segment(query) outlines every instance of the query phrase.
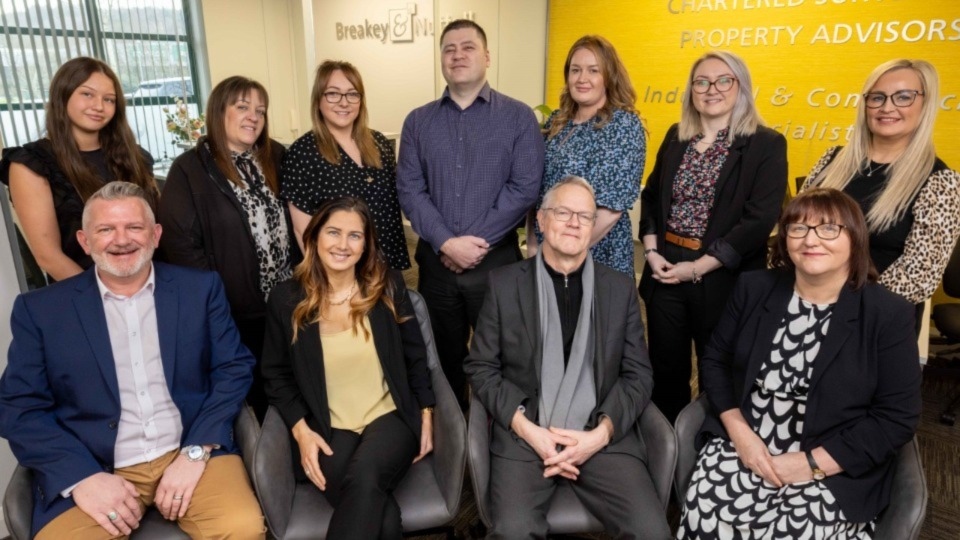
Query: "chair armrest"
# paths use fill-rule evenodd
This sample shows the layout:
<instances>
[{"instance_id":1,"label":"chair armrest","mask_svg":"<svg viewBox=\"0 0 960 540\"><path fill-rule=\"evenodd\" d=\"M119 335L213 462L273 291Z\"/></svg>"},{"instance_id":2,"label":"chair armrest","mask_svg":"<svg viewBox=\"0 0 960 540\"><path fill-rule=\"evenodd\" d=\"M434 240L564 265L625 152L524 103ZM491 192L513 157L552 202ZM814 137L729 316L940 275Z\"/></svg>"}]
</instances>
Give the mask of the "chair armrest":
<instances>
[{"instance_id":1,"label":"chair armrest","mask_svg":"<svg viewBox=\"0 0 960 540\"><path fill-rule=\"evenodd\" d=\"M678 445L676 434L670 423L653 402L649 402L638 421L641 435L647 449L647 467L654 484L655 489L664 509L668 506L671 488L677 463Z\"/></svg>"},{"instance_id":2,"label":"chair armrest","mask_svg":"<svg viewBox=\"0 0 960 540\"><path fill-rule=\"evenodd\" d=\"M914 540L918 538L925 517L928 500L927 487L916 437L901 449L896 458L895 470L889 505L881 514L877 522L875 540Z\"/></svg>"},{"instance_id":3,"label":"chair armrest","mask_svg":"<svg viewBox=\"0 0 960 540\"><path fill-rule=\"evenodd\" d=\"M686 490L695 467L698 455L695 445L696 436L700 429L706 416L709 412L709 404L705 393L701 393L696 400L689 404L681 411L676 420L675 429L677 440L677 462L675 476L676 496L679 504L682 505Z\"/></svg>"},{"instance_id":4,"label":"chair armrest","mask_svg":"<svg viewBox=\"0 0 960 540\"><path fill-rule=\"evenodd\" d=\"M252 410L244 403L241 408L234 423L234 439L240 450L244 465L248 475L252 480L254 456L260 433L260 426Z\"/></svg>"},{"instance_id":5,"label":"chair armrest","mask_svg":"<svg viewBox=\"0 0 960 540\"><path fill-rule=\"evenodd\" d=\"M492 521L490 515L489 485L490 477L490 425L488 413L478 398L474 395L470 403L467 442L471 481L477 504L478 516L488 529L492 528Z\"/></svg>"},{"instance_id":6,"label":"chair armrest","mask_svg":"<svg viewBox=\"0 0 960 540\"><path fill-rule=\"evenodd\" d=\"M274 407L270 406L267 410L253 457L253 472L251 478L269 528L275 537L283 538L289 523L296 486L292 466L290 435L279 413Z\"/></svg>"},{"instance_id":7,"label":"chair armrest","mask_svg":"<svg viewBox=\"0 0 960 540\"><path fill-rule=\"evenodd\" d=\"M4 521L13 540L29 540L31 531L33 506L32 471L17 464L4 495L3 506Z\"/></svg>"}]
</instances>

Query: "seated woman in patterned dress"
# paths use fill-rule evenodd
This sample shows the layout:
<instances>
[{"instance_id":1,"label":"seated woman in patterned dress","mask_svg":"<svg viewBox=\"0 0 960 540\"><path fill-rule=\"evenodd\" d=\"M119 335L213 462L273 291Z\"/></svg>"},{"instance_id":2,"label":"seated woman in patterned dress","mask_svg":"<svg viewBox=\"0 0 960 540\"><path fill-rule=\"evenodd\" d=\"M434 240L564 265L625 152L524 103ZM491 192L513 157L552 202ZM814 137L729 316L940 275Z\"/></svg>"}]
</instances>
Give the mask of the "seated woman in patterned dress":
<instances>
[{"instance_id":1,"label":"seated woman in patterned dress","mask_svg":"<svg viewBox=\"0 0 960 540\"><path fill-rule=\"evenodd\" d=\"M889 503L895 455L914 436L921 408L921 379L911 303L876 283L877 274L870 260L868 227L856 201L838 190L814 187L795 198L783 212L771 261L774 269L745 273L739 281L702 360L700 378L714 413L706 418L696 440L701 452L685 498L678 538L872 538L876 516Z\"/></svg>"}]
</instances>

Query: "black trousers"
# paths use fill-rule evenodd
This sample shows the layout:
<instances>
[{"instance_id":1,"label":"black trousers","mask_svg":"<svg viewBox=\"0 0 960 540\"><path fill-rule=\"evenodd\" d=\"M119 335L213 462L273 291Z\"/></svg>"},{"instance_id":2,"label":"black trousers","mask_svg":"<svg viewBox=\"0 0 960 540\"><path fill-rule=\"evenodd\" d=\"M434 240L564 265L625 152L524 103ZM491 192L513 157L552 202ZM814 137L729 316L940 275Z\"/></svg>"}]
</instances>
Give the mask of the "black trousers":
<instances>
[{"instance_id":1,"label":"black trousers","mask_svg":"<svg viewBox=\"0 0 960 540\"><path fill-rule=\"evenodd\" d=\"M424 299L429 311L437 351L443 371L459 401L462 409L466 409L466 381L463 369L463 361L468 353L467 345L471 330L476 324L487 287L487 276L490 270L521 260L521 256L516 233L512 232L501 241L494 245L476 268L457 274L447 269L429 244L421 239L418 243L414 258L419 266L419 281L418 290Z\"/></svg>"},{"instance_id":2,"label":"black trousers","mask_svg":"<svg viewBox=\"0 0 960 540\"><path fill-rule=\"evenodd\" d=\"M419 441L397 411L378 417L360 434L346 430L334 429L328 443L333 451L333 456L319 455L319 466L327 481L324 495L335 509L327 533L327 539L399 539L403 536L400 509L392 493L403 478L419 451Z\"/></svg>"},{"instance_id":3,"label":"black trousers","mask_svg":"<svg viewBox=\"0 0 960 540\"><path fill-rule=\"evenodd\" d=\"M688 282L672 285L656 284L651 295L645 300L648 328L648 348L653 369L654 385L652 400L672 424L680 412L691 400L691 384L692 368L691 343L695 349L697 358L702 358L704 350L723 310L710 307L717 304L708 302L706 296L707 288L711 285L708 274L700 284ZM696 260L702 253L667 243L661 253L671 263Z\"/></svg>"},{"instance_id":4,"label":"black trousers","mask_svg":"<svg viewBox=\"0 0 960 540\"><path fill-rule=\"evenodd\" d=\"M546 537L549 531L546 517L551 498L559 484L568 484L585 507L602 522L607 533L617 538L655 540L672 538L664 509L663 509L645 464L637 458L626 454L598 453L579 467L581 474L575 482L560 477L543 478L544 468L541 461L518 461L491 455L490 490L493 527L486 538L510 540Z\"/></svg>"}]
</instances>

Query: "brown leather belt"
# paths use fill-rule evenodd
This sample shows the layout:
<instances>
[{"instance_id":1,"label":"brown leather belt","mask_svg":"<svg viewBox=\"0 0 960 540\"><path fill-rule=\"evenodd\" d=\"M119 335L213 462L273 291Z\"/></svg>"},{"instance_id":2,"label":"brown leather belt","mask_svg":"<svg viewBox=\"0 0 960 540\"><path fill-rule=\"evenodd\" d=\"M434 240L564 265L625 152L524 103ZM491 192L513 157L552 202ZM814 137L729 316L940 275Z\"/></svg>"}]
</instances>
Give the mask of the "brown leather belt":
<instances>
[{"instance_id":1,"label":"brown leather belt","mask_svg":"<svg viewBox=\"0 0 960 540\"><path fill-rule=\"evenodd\" d=\"M673 244L692 250L699 250L703 244L700 239L683 237L670 232L665 232L665 240Z\"/></svg>"}]
</instances>

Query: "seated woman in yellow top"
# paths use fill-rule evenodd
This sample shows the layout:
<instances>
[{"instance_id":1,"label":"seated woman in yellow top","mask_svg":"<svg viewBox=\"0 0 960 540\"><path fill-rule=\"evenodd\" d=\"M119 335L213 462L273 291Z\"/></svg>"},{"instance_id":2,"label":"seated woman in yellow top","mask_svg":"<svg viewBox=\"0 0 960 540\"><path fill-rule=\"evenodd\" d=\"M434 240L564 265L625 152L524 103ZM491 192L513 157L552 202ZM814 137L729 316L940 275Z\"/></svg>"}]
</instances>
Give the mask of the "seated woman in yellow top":
<instances>
[{"instance_id":1,"label":"seated woman in yellow top","mask_svg":"<svg viewBox=\"0 0 960 540\"><path fill-rule=\"evenodd\" d=\"M435 402L428 371L424 341L400 272L390 272L377 244L372 217L366 204L356 197L342 197L325 202L304 230L304 260L295 270L293 279L278 284L270 294L262 365L268 398L291 430L300 457L294 472L299 481L312 481L335 509L326 538L401 538L401 512L392 494L410 465L432 451L432 408Z\"/></svg>"}]
</instances>

